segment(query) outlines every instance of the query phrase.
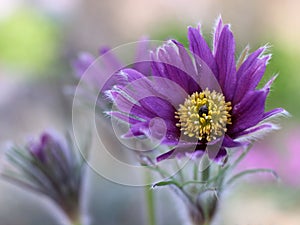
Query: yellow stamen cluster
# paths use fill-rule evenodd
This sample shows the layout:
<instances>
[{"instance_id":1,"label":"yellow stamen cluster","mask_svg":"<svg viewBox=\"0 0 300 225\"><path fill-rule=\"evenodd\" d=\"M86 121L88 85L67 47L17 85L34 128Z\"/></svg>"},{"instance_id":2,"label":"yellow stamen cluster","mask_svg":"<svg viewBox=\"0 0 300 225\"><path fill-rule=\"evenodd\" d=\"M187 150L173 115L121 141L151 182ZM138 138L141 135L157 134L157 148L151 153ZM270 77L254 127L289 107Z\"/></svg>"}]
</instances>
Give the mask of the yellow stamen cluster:
<instances>
[{"instance_id":1,"label":"yellow stamen cluster","mask_svg":"<svg viewBox=\"0 0 300 225\"><path fill-rule=\"evenodd\" d=\"M180 121L175 125L186 135L190 137L195 137L204 142L208 142L216 139L224 134L227 130L226 126L231 123L231 116L228 112L232 109L231 102L225 102L224 95L213 90L212 92L206 89L200 93L196 92L186 98L184 104L179 106L179 110L175 113L175 117Z\"/></svg>"}]
</instances>

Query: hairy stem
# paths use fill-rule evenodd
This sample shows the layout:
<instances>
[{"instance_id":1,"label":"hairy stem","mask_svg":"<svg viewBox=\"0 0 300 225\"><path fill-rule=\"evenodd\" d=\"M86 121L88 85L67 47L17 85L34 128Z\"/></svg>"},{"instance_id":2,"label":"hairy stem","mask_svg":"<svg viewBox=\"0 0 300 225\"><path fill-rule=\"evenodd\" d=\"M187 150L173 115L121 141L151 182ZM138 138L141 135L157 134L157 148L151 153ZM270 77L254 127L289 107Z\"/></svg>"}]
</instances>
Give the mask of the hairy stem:
<instances>
[{"instance_id":1,"label":"hairy stem","mask_svg":"<svg viewBox=\"0 0 300 225\"><path fill-rule=\"evenodd\" d=\"M155 209L154 193L152 188L150 187L152 186L147 185L145 188L145 194L147 206L147 207L148 225L154 225L156 224ZM151 172L149 171L148 173L147 171L145 175L146 179L146 183L151 183Z\"/></svg>"}]
</instances>

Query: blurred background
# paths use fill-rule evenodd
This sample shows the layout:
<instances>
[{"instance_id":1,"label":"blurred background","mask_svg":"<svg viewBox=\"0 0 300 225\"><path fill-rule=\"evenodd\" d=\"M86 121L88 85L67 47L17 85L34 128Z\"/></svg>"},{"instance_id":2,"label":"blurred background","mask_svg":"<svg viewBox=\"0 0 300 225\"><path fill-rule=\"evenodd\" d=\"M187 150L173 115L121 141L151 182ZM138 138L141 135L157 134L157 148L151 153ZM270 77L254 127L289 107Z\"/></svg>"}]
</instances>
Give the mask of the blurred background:
<instances>
[{"instance_id":1,"label":"blurred background","mask_svg":"<svg viewBox=\"0 0 300 225\"><path fill-rule=\"evenodd\" d=\"M263 80L263 84L274 74L279 73L267 103L267 109L282 107L289 111L292 117L281 121L282 129L259 141L244 162L242 168L265 167L275 169L281 177L282 182L279 186L269 177L256 176L254 180L246 180L244 185L225 196L226 204L222 206L220 220L224 224L248 224L255 225L262 224L285 225L300 224L300 103L300 44L300 2L295 0L278 1L261 0L247 1L195 0L185 1L181 0L149 1L125 0L121 1L73 0L1 0L0 12L0 146L3 151L9 141L22 143L30 136L37 136L45 129L53 128L62 132L71 127L71 112L72 96L64 94L65 86L75 84L74 73L71 67L71 61L76 59L78 53L87 51L97 55L99 47L104 45L115 47L121 44L138 40L142 36L147 35L154 40L164 40L173 36L186 44L186 29L188 25L202 24L207 37L211 37L211 29L217 17L221 14L225 23L231 23L237 44L237 55L248 43L253 50L262 45L269 44L273 56ZM94 224L145 224L143 188L127 187L110 182L90 171L91 193L93 193L88 208ZM52 212L51 204L44 199L38 200L32 195L0 180L0 225L36 224L40 220L47 221L42 224L60 224ZM177 214L178 208L157 206L159 224L180 224ZM156 199L172 202L172 197L164 189L156 191Z\"/></svg>"}]
</instances>

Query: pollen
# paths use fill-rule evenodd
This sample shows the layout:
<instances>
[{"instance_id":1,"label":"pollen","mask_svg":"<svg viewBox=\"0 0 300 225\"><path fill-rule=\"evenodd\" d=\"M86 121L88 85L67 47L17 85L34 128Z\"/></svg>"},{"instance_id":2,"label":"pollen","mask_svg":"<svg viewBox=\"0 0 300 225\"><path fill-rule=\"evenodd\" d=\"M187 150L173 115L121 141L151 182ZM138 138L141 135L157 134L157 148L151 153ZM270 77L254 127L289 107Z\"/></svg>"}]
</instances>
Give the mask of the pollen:
<instances>
[{"instance_id":1,"label":"pollen","mask_svg":"<svg viewBox=\"0 0 300 225\"><path fill-rule=\"evenodd\" d=\"M179 105L179 109L175 113L175 118L180 121L175 125L180 128L184 135L197 138L201 141L206 143L214 140L223 135L227 130L226 126L231 123L231 117L230 112L232 108L231 106L231 102L226 102L224 95L215 91L210 91L206 89L200 93L196 92L189 96L185 99L184 104Z\"/></svg>"}]
</instances>

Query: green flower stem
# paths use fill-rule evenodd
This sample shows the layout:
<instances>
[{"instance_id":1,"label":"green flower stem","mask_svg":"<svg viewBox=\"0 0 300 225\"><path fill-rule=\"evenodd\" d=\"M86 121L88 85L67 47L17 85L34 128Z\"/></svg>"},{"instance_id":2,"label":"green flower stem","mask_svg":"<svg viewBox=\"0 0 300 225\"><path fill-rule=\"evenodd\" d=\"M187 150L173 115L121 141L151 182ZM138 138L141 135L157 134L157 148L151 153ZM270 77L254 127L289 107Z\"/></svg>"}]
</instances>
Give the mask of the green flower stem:
<instances>
[{"instance_id":1,"label":"green flower stem","mask_svg":"<svg viewBox=\"0 0 300 225\"><path fill-rule=\"evenodd\" d=\"M79 214L78 217L75 219L73 219L71 224L76 225L81 225L82 224L80 218Z\"/></svg>"},{"instance_id":2,"label":"green flower stem","mask_svg":"<svg viewBox=\"0 0 300 225\"><path fill-rule=\"evenodd\" d=\"M196 162L194 165L193 177L194 181L197 181L198 180L198 176L199 170L198 165Z\"/></svg>"},{"instance_id":3,"label":"green flower stem","mask_svg":"<svg viewBox=\"0 0 300 225\"><path fill-rule=\"evenodd\" d=\"M205 182L209 180L210 172L210 167L209 163L210 163L209 159L207 155L204 155L202 159L201 165L202 167L202 181Z\"/></svg>"},{"instance_id":4,"label":"green flower stem","mask_svg":"<svg viewBox=\"0 0 300 225\"><path fill-rule=\"evenodd\" d=\"M177 173L179 176L180 182L183 183L184 181L185 180L181 169L182 169L179 164L177 160L176 161L176 167L178 168L175 168L179 171Z\"/></svg>"},{"instance_id":5,"label":"green flower stem","mask_svg":"<svg viewBox=\"0 0 300 225\"><path fill-rule=\"evenodd\" d=\"M147 205L148 225L156 225L155 208L154 193L152 188L151 185L147 185L145 188L145 193ZM145 175L146 179L146 184L151 183L151 173L149 170Z\"/></svg>"},{"instance_id":6,"label":"green flower stem","mask_svg":"<svg viewBox=\"0 0 300 225\"><path fill-rule=\"evenodd\" d=\"M78 209L78 204L74 204L77 205L77 207L71 208L67 208L67 207L63 209L66 215L69 219L71 224L74 225L79 225L83 224L81 222L81 214L79 208Z\"/></svg>"},{"instance_id":7,"label":"green flower stem","mask_svg":"<svg viewBox=\"0 0 300 225\"><path fill-rule=\"evenodd\" d=\"M203 225L210 225L210 223L211 222L207 221L206 222L205 221Z\"/></svg>"},{"instance_id":8,"label":"green flower stem","mask_svg":"<svg viewBox=\"0 0 300 225\"><path fill-rule=\"evenodd\" d=\"M204 181L204 182L208 180L209 178L209 174L210 170L209 172L209 167L205 169L204 170L202 173L202 181Z\"/></svg>"}]
</instances>

